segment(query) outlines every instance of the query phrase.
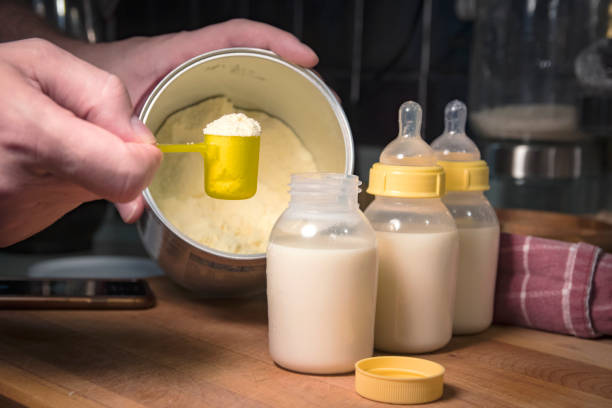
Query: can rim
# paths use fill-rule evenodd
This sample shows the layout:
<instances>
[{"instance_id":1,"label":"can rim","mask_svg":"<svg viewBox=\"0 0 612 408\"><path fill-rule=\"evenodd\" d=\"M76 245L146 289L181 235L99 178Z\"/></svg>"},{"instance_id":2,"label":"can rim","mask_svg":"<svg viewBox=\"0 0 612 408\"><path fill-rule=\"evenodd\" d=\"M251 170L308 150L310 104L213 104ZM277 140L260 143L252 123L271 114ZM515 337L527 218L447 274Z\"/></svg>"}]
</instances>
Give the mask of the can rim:
<instances>
[{"instance_id":1,"label":"can rim","mask_svg":"<svg viewBox=\"0 0 612 408\"><path fill-rule=\"evenodd\" d=\"M139 119L145 123L150 113L151 108L166 88L184 72L202 63L228 56L242 56L263 58L283 65L304 77L312 83L327 100L338 120L343 136L346 147L345 152L345 174L352 174L354 167L354 147L352 135L348 120L338 100L330 89L314 71L299 66L286 61L272 51L257 48L238 47L234 48L225 48L204 53L187 60L168 73L154 88L147 98L139 114ZM201 244L187 236L177 229L166 218L160 210L147 187L143 192L144 197L147 205L167 228L173 233L192 246L201 250L220 257L236 260L254 260L265 259L267 253L247 254L236 254L218 250ZM340 109L334 109L334 105L340 107Z\"/></svg>"}]
</instances>

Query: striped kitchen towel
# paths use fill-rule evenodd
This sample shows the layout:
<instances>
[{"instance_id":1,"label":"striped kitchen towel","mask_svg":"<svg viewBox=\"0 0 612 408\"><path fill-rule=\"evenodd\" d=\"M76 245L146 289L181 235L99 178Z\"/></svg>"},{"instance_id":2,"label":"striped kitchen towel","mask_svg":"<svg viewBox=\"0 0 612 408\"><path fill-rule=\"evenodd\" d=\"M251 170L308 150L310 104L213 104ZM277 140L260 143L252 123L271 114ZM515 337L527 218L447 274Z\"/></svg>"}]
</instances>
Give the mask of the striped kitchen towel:
<instances>
[{"instance_id":1,"label":"striped kitchen towel","mask_svg":"<svg viewBox=\"0 0 612 408\"><path fill-rule=\"evenodd\" d=\"M586 243L570 243L534 237L502 233L501 237L495 300L494 323L517 325L572 335L579 337L592 338L612 334L612 254L603 252L600 248Z\"/></svg>"}]
</instances>

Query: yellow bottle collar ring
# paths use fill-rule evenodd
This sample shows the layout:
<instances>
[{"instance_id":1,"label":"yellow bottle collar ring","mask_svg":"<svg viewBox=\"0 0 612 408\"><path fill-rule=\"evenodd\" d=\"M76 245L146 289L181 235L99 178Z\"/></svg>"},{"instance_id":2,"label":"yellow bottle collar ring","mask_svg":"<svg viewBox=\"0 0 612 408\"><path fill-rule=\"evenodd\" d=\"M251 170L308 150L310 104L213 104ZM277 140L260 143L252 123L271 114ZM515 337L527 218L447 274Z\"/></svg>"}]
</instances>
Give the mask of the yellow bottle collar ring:
<instances>
[{"instance_id":1,"label":"yellow bottle collar ring","mask_svg":"<svg viewBox=\"0 0 612 408\"><path fill-rule=\"evenodd\" d=\"M443 168L440 166L409 166L387 165L379 163L375 163L370 170L368 193L375 195L404 198L438 198L445 194L445 177Z\"/></svg>"},{"instance_id":2,"label":"yellow bottle collar ring","mask_svg":"<svg viewBox=\"0 0 612 408\"><path fill-rule=\"evenodd\" d=\"M438 164L444 169L446 176L446 191L484 191L490 189L489 180L489 169L486 162L481 159L476 161L439 161Z\"/></svg>"}]
</instances>

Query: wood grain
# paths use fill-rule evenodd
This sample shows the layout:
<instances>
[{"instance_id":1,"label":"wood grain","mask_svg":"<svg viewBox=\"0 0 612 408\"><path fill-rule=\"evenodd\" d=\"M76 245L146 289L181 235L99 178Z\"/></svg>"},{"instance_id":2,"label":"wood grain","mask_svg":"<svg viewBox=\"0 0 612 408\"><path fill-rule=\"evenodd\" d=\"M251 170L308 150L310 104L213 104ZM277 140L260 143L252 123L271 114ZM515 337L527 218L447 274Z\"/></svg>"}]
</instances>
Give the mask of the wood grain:
<instances>
[{"instance_id":1,"label":"wood grain","mask_svg":"<svg viewBox=\"0 0 612 408\"><path fill-rule=\"evenodd\" d=\"M600 247L606 252L612 252L612 224L587 216L580 216L555 212L518 209L496 209L502 232L523 235L527 235L569 242L585 242ZM562 224L563 228L559 228Z\"/></svg>"},{"instance_id":2,"label":"wood grain","mask_svg":"<svg viewBox=\"0 0 612 408\"><path fill-rule=\"evenodd\" d=\"M17 406L50 407L347 407L385 406L362 398L354 392L353 375L315 376L294 373L280 368L271 361L267 351L266 305L264 297L236 300L203 300L175 286L164 278L156 278L150 282L158 298L158 306L151 310L134 311L0 311L0 395ZM597 407L612 406L612 343L611 339L587 340L518 328L497 326L479 335L455 337L446 348L423 356L446 366L444 398L428 406L473 407Z\"/></svg>"}]
</instances>

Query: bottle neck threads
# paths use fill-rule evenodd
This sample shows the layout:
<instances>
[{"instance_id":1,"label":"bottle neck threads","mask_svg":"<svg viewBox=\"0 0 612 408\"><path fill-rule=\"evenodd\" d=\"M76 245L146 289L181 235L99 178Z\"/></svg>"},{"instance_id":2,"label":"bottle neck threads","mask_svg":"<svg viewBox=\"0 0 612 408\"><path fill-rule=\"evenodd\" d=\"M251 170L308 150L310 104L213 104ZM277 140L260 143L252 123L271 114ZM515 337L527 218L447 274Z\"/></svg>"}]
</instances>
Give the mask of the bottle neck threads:
<instances>
[{"instance_id":1,"label":"bottle neck threads","mask_svg":"<svg viewBox=\"0 0 612 408\"><path fill-rule=\"evenodd\" d=\"M289 204L290 208L306 210L338 211L358 209L358 197L360 181L357 176L338 173L302 173L292 175L291 179L290 188L291 199Z\"/></svg>"}]
</instances>

